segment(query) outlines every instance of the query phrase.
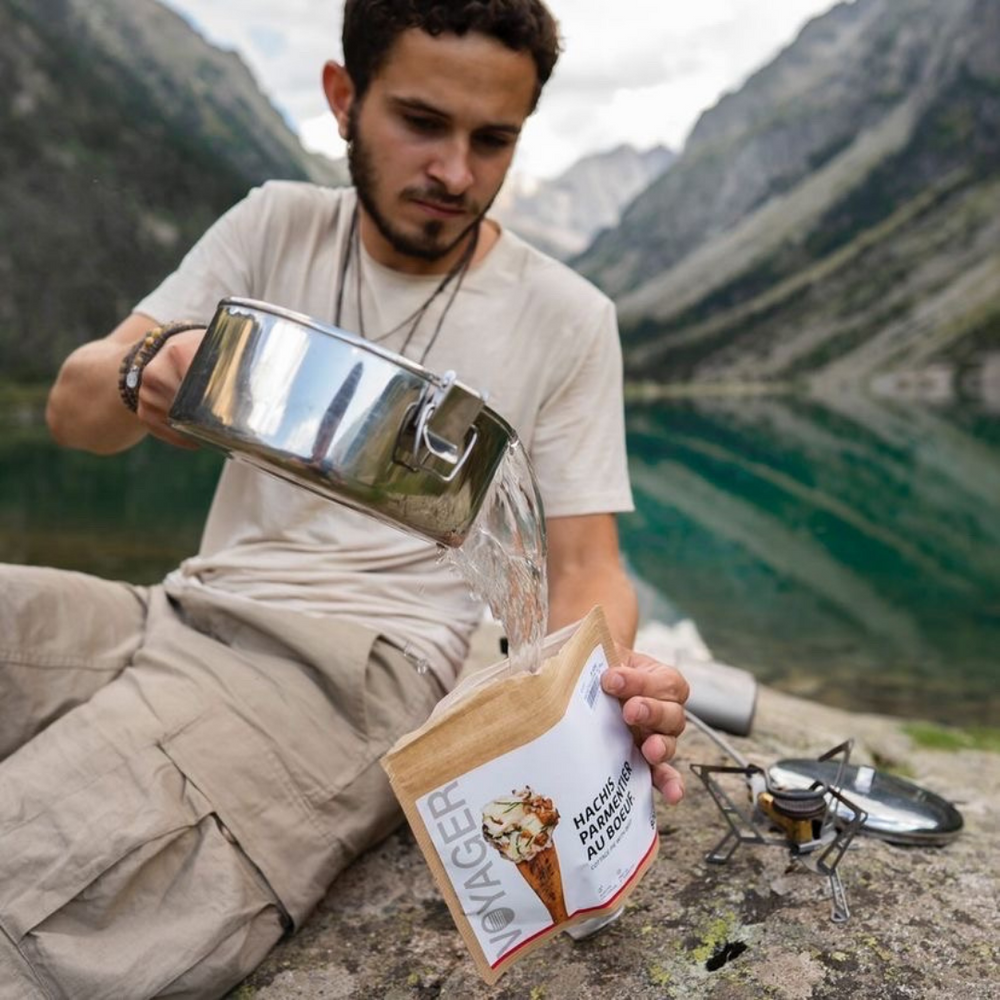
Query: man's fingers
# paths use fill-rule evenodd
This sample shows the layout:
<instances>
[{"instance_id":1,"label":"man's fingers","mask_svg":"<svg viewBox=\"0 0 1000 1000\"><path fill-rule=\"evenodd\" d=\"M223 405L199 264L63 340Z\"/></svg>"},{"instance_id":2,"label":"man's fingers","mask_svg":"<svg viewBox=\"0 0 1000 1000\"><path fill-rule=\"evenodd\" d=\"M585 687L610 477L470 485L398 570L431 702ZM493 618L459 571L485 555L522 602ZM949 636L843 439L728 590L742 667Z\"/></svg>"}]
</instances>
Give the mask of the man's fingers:
<instances>
[{"instance_id":1,"label":"man's fingers","mask_svg":"<svg viewBox=\"0 0 1000 1000\"><path fill-rule=\"evenodd\" d=\"M670 761L676 753L677 745L676 737L656 733L638 732L636 741L639 746L644 757L649 764L654 766Z\"/></svg>"},{"instance_id":2,"label":"man's fingers","mask_svg":"<svg viewBox=\"0 0 1000 1000\"><path fill-rule=\"evenodd\" d=\"M686 720L683 706L680 702L644 697L632 697L623 704L623 717L627 724L647 733L656 733L674 737L678 736L684 731Z\"/></svg>"},{"instance_id":3,"label":"man's fingers","mask_svg":"<svg viewBox=\"0 0 1000 1000\"><path fill-rule=\"evenodd\" d=\"M164 441L176 447L189 450L197 450L199 446L192 440L160 426L149 428L151 434L159 439Z\"/></svg>"},{"instance_id":4,"label":"man's fingers","mask_svg":"<svg viewBox=\"0 0 1000 1000\"><path fill-rule=\"evenodd\" d=\"M623 719L631 728L645 760L650 766L654 785L669 804L677 804L684 796L684 784L677 770L668 763L676 752L678 738L685 728L686 720L684 705L689 695L689 685L679 672L645 655L623 650L623 665L606 670L602 676L602 688L621 702Z\"/></svg>"},{"instance_id":5,"label":"man's fingers","mask_svg":"<svg viewBox=\"0 0 1000 1000\"><path fill-rule=\"evenodd\" d=\"M635 656L632 662L639 661L637 666L632 665L613 668L606 670L602 678L602 684L606 692L622 700L637 696L666 701L685 703L689 694L689 686L683 676L675 669L645 658Z\"/></svg>"},{"instance_id":6,"label":"man's fingers","mask_svg":"<svg viewBox=\"0 0 1000 1000\"><path fill-rule=\"evenodd\" d=\"M651 771L653 783L668 804L675 805L680 802L685 793L684 783L678 771L668 764L662 764L651 767Z\"/></svg>"}]
</instances>

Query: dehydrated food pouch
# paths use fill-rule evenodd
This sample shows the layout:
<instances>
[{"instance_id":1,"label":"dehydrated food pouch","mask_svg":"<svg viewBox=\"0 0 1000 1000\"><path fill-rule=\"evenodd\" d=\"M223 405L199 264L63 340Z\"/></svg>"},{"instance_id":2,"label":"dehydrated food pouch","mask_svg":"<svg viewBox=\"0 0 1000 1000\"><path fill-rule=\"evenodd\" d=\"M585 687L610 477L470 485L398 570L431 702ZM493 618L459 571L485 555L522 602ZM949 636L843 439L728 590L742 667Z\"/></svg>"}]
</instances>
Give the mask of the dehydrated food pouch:
<instances>
[{"instance_id":1,"label":"dehydrated food pouch","mask_svg":"<svg viewBox=\"0 0 1000 1000\"><path fill-rule=\"evenodd\" d=\"M400 740L381 762L481 976L494 983L507 966L558 932L614 914L656 856L658 840L650 772L621 716L620 703L601 689L600 675L618 660L602 611L596 609L568 636L550 637L550 646L562 644L535 673L508 674L505 662L471 676L443 702L424 726Z\"/></svg>"}]
</instances>

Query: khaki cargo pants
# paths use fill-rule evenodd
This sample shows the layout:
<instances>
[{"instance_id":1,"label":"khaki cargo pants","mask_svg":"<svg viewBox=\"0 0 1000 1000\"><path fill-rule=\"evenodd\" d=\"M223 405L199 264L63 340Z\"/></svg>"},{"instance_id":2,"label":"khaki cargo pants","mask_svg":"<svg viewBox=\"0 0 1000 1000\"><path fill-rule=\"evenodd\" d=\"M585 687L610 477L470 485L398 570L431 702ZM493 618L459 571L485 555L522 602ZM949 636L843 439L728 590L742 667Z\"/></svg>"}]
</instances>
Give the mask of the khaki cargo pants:
<instances>
[{"instance_id":1,"label":"khaki cargo pants","mask_svg":"<svg viewBox=\"0 0 1000 1000\"><path fill-rule=\"evenodd\" d=\"M443 692L430 675L420 675L399 651L365 628L237 602L185 597L183 609L160 588L137 588L68 572L28 567L0 567L0 1000L142 1000L149 997L206 998L222 996L253 969L276 942L304 919L342 867L399 823L400 815L378 760L397 737L420 723Z\"/></svg>"}]
</instances>

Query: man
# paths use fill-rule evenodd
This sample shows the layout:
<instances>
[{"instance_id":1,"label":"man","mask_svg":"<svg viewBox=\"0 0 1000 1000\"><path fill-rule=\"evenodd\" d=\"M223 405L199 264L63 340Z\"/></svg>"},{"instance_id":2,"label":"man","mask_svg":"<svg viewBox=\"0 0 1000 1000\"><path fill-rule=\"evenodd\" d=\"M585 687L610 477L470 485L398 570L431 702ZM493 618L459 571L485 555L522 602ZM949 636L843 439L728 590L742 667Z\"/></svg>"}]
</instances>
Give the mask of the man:
<instances>
[{"instance_id":1,"label":"man","mask_svg":"<svg viewBox=\"0 0 1000 1000\"><path fill-rule=\"evenodd\" d=\"M419 724L455 678L481 610L427 543L232 462L222 474L199 552L155 588L139 588L51 570L11 567L0 577L0 757L0 868L0 998L213 997L235 985L316 905L339 870L400 820L378 760L398 736ZM322 82L342 135L349 141L354 190L334 191L287 183L266 184L218 221L171 276L110 335L79 348L66 361L51 392L47 420L61 444L107 454L131 447L147 433L184 445L165 422L169 406L219 299L232 294L260 299L344 326L439 370L454 369L512 423L533 456L548 517L550 631L602 605L623 648L634 640L637 603L619 562L614 513L630 506L624 456L619 351L612 305L579 277L537 253L485 217L512 159L518 135L557 59L557 27L539 0L497 0L493 4L346 0L343 65L327 64ZM627 652L627 666L606 673L605 689L619 698L666 801L678 802L684 789L669 761L682 726L686 684L672 669ZM144 338L152 326L187 317L198 326ZM427 676L412 668L413 651L432 666ZM119 377L130 369L142 374L138 385Z\"/></svg>"}]
</instances>

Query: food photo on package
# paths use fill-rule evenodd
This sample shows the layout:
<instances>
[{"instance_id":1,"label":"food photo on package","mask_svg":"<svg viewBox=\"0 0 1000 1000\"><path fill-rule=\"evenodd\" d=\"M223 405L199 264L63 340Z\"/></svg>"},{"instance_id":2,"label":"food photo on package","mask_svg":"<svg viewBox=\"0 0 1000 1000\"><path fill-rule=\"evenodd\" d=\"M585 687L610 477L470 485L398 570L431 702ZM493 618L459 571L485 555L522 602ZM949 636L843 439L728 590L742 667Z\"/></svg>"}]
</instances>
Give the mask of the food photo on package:
<instances>
[{"instance_id":1,"label":"food photo on package","mask_svg":"<svg viewBox=\"0 0 1000 1000\"><path fill-rule=\"evenodd\" d=\"M601 673L619 661L601 609L595 608L536 672L509 673L501 663L475 675L453 693L421 728L401 739L381 761L421 849L482 978L492 985L509 965L564 930L577 938L619 914L626 898L657 855L658 839L651 776L616 700L600 688Z\"/></svg>"}]
</instances>

